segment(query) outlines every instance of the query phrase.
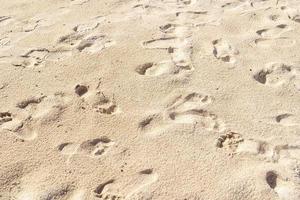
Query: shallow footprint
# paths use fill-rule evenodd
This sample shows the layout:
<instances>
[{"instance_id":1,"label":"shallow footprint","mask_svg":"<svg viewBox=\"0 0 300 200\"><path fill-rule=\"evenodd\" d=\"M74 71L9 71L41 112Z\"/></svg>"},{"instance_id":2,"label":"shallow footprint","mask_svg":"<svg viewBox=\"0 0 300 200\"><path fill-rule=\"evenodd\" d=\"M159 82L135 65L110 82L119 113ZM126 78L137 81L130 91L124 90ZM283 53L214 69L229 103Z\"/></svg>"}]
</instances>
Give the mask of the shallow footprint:
<instances>
[{"instance_id":1,"label":"shallow footprint","mask_svg":"<svg viewBox=\"0 0 300 200\"><path fill-rule=\"evenodd\" d=\"M0 126L5 123L11 121L12 121L12 114L9 112L0 112Z\"/></svg>"},{"instance_id":2,"label":"shallow footprint","mask_svg":"<svg viewBox=\"0 0 300 200\"><path fill-rule=\"evenodd\" d=\"M150 115L141 120L138 125L138 129L144 133L145 135L152 136L156 136L160 134L166 129L168 125L166 121L164 120L162 115L160 114L154 114Z\"/></svg>"},{"instance_id":3,"label":"shallow footprint","mask_svg":"<svg viewBox=\"0 0 300 200\"><path fill-rule=\"evenodd\" d=\"M299 71L295 66L283 63L270 63L266 64L265 68L259 71L254 74L253 78L260 83L263 84L276 87L285 84L296 81L296 79L299 73Z\"/></svg>"},{"instance_id":4,"label":"shallow footprint","mask_svg":"<svg viewBox=\"0 0 300 200\"><path fill-rule=\"evenodd\" d=\"M104 95L105 94L101 92L97 92L95 96L93 97L92 102L92 106L95 111L102 114L109 115L115 114L120 112L120 111L114 99L115 98L111 99L110 98Z\"/></svg>"},{"instance_id":5,"label":"shallow footprint","mask_svg":"<svg viewBox=\"0 0 300 200\"><path fill-rule=\"evenodd\" d=\"M179 94L181 95L176 94L176 95L171 97L166 101L168 101L167 105L167 109L170 110L175 110L173 109L179 110L196 109L201 108L213 102L213 97L209 96L210 95L194 92L189 92L191 93Z\"/></svg>"},{"instance_id":6,"label":"shallow footprint","mask_svg":"<svg viewBox=\"0 0 300 200\"><path fill-rule=\"evenodd\" d=\"M265 47L263 48L270 47L275 47L279 48L286 47L291 47L295 45L296 43L296 41L291 39L287 37L279 37L277 38L270 39L266 38L261 38L257 39L256 38L254 42L256 46L261 47Z\"/></svg>"},{"instance_id":7,"label":"shallow footprint","mask_svg":"<svg viewBox=\"0 0 300 200\"><path fill-rule=\"evenodd\" d=\"M300 188L298 187L292 182L287 179L285 179L279 175L276 171L268 171L267 173L266 171L265 180L266 182L269 186L278 196L280 200L298 200L300 197Z\"/></svg>"},{"instance_id":8,"label":"shallow footprint","mask_svg":"<svg viewBox=\"0 0 300 200\"><path fill-rule=\"evenodd\" d=\"M96 197L97 197L104 200L123 200L140 199L144 199L146 195L147 196L151 196L150 192L147 191L147 187L151 185L157 181L158 180L158 176L154 171L153 173L153 169L146 169L129 177L124 179L116 180L112 179L100 184L94 191Z\"/></svg>"},{"instance_id":9,"label":"shallow footprint","mask_svg":"<svg viewBox=\"0 0 300 200\"><path fill-rule=\"evenodd\" d=\"M232 150L230 151L235 151L241 142L245 141L244 140L240 134L230 131L224 134L223 134L217 138L216 145L219 148L226 148Z\"/></svg>"},{"instance_id":10,"label":"shallow footprint","mask_svg":"<svg viewBox=\"0 0 300 200\"><path fill-rule=\"evenodd\" d=\"M146 63L138 66L135 70L138 74L142 75L151 76L157 76L165 74L176 74L178 73L180 69L171 61L161 61L163 62L155 63Z\"/></svg>"},{"instance_id":11,"label":"shallow footprint","mask_svg":"<svg viewBox=\"0 0 300 200\"><path fill-rule=\"evenodd\" d=\"M300 120L294 115L289 113L286 113L278 115L275 117L275 122L281 125L286 126L300 126Z\"/></svg>"},{"instance_id":12,"label":"shallow footprint","mask_svg":"<svg viewBox=\"0 0 300 200\"><path fill-rule=\"evenodd\" d=\"M213 54L216 58L221 60L224 62L231 63L235 63L236 61L236 60L235 56L239 54L239 52L236 48L231 45L226 41L222 39L220 39L212 41L213 47Z\"/></svg>"},{"instance_id":13,"label":"shallow footprint","mask_svg":"<svg viewBox=\"0 0 300 200\"><path fill-rule=\"evenodd\" d=\"M263 29L256 31L257 34L265 38L278 37L282 34L286 32L291 30L288 25L284 24L280 24L272 28Z\"/></svg>"},{"instance_id":14,"label":"shallow footprint","mask_svg":"<svg viewBox=\"0 0 300 200\"><path fill-rule=\"evenodd\" d=\"M12 65L19 67L24 67L22 68L29 67L36 67L45 63L45 61L46 57L49 52L49 50L44 48L38 48L36 49L32 49L23 54L18 58L16 60L12 61Z\"/></svg>"},{"instance_id":15,"label":"shallow footprint","mask_svg":"<svg viewBox=\"0 0 300 200\"><path fill-rule=\"evenodd\" d=\"M176 46L177 38L173 37L166 37L168 38L163 38L155 39L143 42L142 45L144 48L151 49L167 49L171 47L175 47Z\"/></svg>"},{"instance_id":16,"label":"shallow footprint","mask_svg":"<svg viewBox=\"0 0 300 200\"><path fill-rule=\"evenodd\" d=\"M29 118L25 118L19 119L17 118L12 114L8 112L1 112L0 115L0 130L7 131L16 136L16 138L17 138L23 141L29 141L34 140L37 136L38 135L36 131L31 127L31 119Z\"/></svg>"},{"instance_id":17,"label":"shallow footprint","mask_svg":"<svg viewBox=\"0 0 300 200\"><path fill-rule=\"evenodd\" d=\"M196 123L207 130L212 131L222 132L225 128L225 126L223 122L214 114L202 109L191 109L193 110L189 110L180 112L170 112L169 117L173 122L183 124L192 124Z\"/></svg>"},{"instance_id":18,"label":"shallow footprint","mask_svg":"<svg viewBox=\"0 0 300 200\"><path fill-rule=\"evenodd\" d=\"M103 138L99 138L88 140L87 140L79 144L73 143L63 143L61 144L57 147L60 152L65 155L69 155L70 156L69 158L75 155L80 155L87 156L95 158L97 158L100 156L105 154L110 148L114 143L110 139L106 137L101 137Z\"/></svg>"},{"instance_id":19,"label":"shallow footprint","mask_svg":"<svg viewBox=\"0 0 300 200\"><path fill-rule=\"evenodd\" d=\"M114 45L115 43L114 41L107 39L108 38L104 35L92 35L94 36L89 36L81 40L79 44L77 45L76 49L80 52L96 53L104 49Z\"/></svg>"}]
</instances>

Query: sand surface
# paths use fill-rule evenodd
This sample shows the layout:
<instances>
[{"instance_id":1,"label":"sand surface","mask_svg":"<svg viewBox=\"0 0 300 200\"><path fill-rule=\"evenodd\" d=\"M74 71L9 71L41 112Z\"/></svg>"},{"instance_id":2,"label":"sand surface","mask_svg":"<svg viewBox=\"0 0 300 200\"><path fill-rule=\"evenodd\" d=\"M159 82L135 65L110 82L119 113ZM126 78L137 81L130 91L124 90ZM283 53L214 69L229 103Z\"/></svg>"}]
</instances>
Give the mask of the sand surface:
<instances>
[{"instance_id":1,"label":"sand surface","mask_svg":"<svg viewBox=\"0 0 300 200\"><path fill-rule=\"evenodd\" d=\"M296 0L1 0L0 12L0 200L300 200L300 1Z\"/></svg>"}]
</instances>

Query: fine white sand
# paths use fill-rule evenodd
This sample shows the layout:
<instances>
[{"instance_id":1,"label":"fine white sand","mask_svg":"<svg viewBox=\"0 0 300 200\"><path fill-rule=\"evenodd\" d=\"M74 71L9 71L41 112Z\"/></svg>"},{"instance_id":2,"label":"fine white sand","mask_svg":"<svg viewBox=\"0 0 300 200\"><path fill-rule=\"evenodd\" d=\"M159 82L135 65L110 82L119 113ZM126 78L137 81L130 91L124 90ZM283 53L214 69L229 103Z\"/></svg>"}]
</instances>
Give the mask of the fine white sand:
<instances>
[{"instance_id":1,"label":"fine white sand","mask_svg":"<svg viewBox=\"0 0 300 200\"><path fill-rule=\"evenodd\" d=\"M300 0L1 0L0 12L0 200L257 200L300 200Z\"/></svg>"}]
</instances>

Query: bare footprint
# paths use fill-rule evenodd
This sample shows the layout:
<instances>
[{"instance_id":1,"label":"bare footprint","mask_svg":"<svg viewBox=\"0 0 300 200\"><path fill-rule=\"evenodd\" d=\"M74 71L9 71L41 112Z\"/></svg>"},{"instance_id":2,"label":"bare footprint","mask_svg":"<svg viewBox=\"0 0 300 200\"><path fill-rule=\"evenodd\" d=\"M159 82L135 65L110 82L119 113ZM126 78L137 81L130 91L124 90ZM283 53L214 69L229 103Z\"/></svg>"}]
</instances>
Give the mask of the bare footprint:
<instances>
[{"instance_id":1,"label":"bare footprint","mask_svg":"<svg viewBox=\"0 0 300 200\"><path fill-rule=\"evenodd\" d=\"M280 114L275 117L275 122L278 124L285 126L300 126L300 121L295 115L288 113L282 113L284 114Z\"/></svg>"},{"instance_id":2,"label":"bare footprint","mask_svg":"<svg viewBox=\"0 0 300 200\"><path fill-rule=\"evenodd\" d=\"M21 140L28 141L35 139L37 137L37 133L28 125L30 122L30 118L25 118L19 119L15 116L9 112L4 112L0 113L0 130L7 131L14 135L19 139Z\"/></svg>"},{"instance_id":3,"label":"bare footprint","mask_svg":"<svg viewBox=\"0 0 300 200\"><path fill-rule=\"evenodd\" d=\"M275 171L267 171L265 177L266 182L271 189L277 194L280 200L296 200L300 198L300 188L296 186L293 182L289 181L289 180L282 177Z\"/></svg>"},{"instance_id":4,"label":"bare footprint","mask_svg":"<svg viewBox=\"0 0 300 200\"><path fill-rule=\"evenodd\" d=\"M58 43L59 44L67 45L73 47L71 46L76 46L80 43L84 36L84 34L76 32L72 32L72 33L65 35L59 38Z\"/></svg>"},{"instance_id":5,"label":"bare footprint","mask_svg":"<svg viewBox=\"0 0 300 200\"><path fill-rule=\"evenodd\" d=\"M160 31L164 33L172 33L176 30L174 29L179 25L175 24L170 23L163 25L159 27Z\"/></svg>"},{"instance_id":6,"label":"bare footprint","mask_svg":"<svg viewBox=\"0 0 300 200\"><path fill-rule=\"evenodd\" d=\"M91 0L70 0L71 4L74 5L82 5L87 3Z\"/></svg>"},{"instance_id":7,"label":"bare footprint","mask_svg":"<svg viewBox=\"0 0 300 200\"><path fill-rule=\"evenodd\" d=\"M232 151L235 151L239 145L239 144L244 141L243 137L240 134L230 131L226 133L219 136L216 142L216 146L219 148L224 148L228 149Z\"/></svg>"},{"instance_id":8,"label":"bare footprint","mask_svg":"<svg viewBox=\"0 0 300 200\"><path fill-rule=\"evenodd\" d=\"M82 33L91 31L95 29L99 26L99 23L95 21L92 21L87 23L81 24L76 25L73 29L75 32L80 32Z\"/></svg>"},{"instance_id":9,"label":"bare footprint","mask_svg":"<svg viewBox=\"0 0 300 200\"><path fill-rule=\"evenodd\" d=\"M165 74L175 74L179 73L180 69L180 68L175 65L172 61L161 61L163 62L155 63L146 63L138 66L135 70L138 74L142 75L151 76L159 76Z\"/></svg>"},{"instance_id":10,"label":"bare footprint","mask_svg":"<svg viewBox=\"0 0 300 200\"><path fill-rule=\"evenodd\" d=\"M216 58L221 60L224 62L231 63L235 63L236 61L236 60L235 56L239 54L239 52L236 48L231 45L226 41L222 39L220 39L212 41L213 46L214 46L213 50L213 54Z\"/></svg>"},{"instance_id":11,"label":"bare footprint","mask_svg":"<svg viewBox=\"0 0 300 200\"><path fill-rule=\"evenodd\" d=\"M96 53L99 52L104 49L114 45L115 43L115 42L107 38L107 36L103 35L93 35L83 38L77 46L76 49L80 52Z\"/></svg>"},{"instance_id":12,"label":"bare footprint","mask_svg":"<svg viewBox=\"0 0 300 200\"><path fill-rule=\"evenodd\" d=\"M122 200L139 199L143 199L146 197L144 196L152 195L147 190L147 188L158 180L158 175L151 169L141 170L140 172L135 174L130 177L118 180L116 180L112 179L100 184L94 191L96 197L100 199L107 200Z\"/></svg>"},{"instance_id":13,"label":"bare footprint","mask_svg":"<svg viewBox=\"0 0 300 200\"><path fill-rule=\"evenodd\" d=\"M37 104L41 103L41 102L45 96L40 96L42 97L30 97L17 103L16 107L17 106L19 108L23 109L32 104Z\"/></svg>"},{"instance_id":14,"label":"bare footprint","mask_svg":"<svg viewBox=\"0 0 300 200\"><path fill-rule=\"evenodd\" d=\"M172 110L177 109L177 110L196 109L201 108L211 103L212 103L213 99L212 97L206 94L199 93L195 92L189 92L191 93L187 93L173 96L168 99L167 108L168 110Z\"/></svg>"},{"instance_id":15,"label":"bare footprint","mask_svg":"<svg viewBox=\"0 0 300 200\"><path fill-rule=\"evenodd\" d=\"M297 79L300 73L299 69L297 67L283 63L268 63L265 67L265 68L255 73L253 77L255 80L262 84L275 87L286 84L292 83L296 84Z\"/></svg>"},{"instance_id":16,"label":"bare footprint","mask_svg":"<svg viewBox=\"0 0 300 200\"><path fill-rule=\"evenodd\" d=\"M166 108L160 113L150 115L141 121L138 126L140 130L144 131L147 134L158 135L168 128L175 124L186 124L199 125L209 131L214 131L221 132L225 130L225 125L223 121L219 119L216 115L204 109L207 105L211 103L213 99L209 96L201 93L193 92L179 95L174 95L170 97L166 100Z\"/></svg>"},{"instance_id":17,"label":"bare footprint","mask_svg":"<svg viewBox=\"0 0 300 200\"><path fill-rule=\"evenodd\" d=\"M65 199L72 200L77 200L79 199L74 199L74 195L77 191L75 190L75 186L74 186L70 184L62 184L64 185L52 186L52 185L47 188L46 190L38 189L31 189L27 188L22 191L18 194L16 199L19 200L37 199L42 200L67 200Z\"/></svg>"},{"instance_id":18,"label":"bare footprint","mask_svg":"<svg viewBox=\"0 0 300 200\"><path fill-rule=\"evenodd\" d=\"M210 131L214 131L221 132L226 129L225 128L224 123L220 120L218 118L215 114L211 113L206 110L200 109L191 109L193 110L189 110L181 112L176 112L176 111L169 114L170 119L174 122L176 123L187 124L199 124L204 128Z\"/></svg>"},{"instance_id":19,"label":"bare footprint","mask_svg":"<svg viewBox=\"0 0 300 200\"><path fill-rule=\"evenodd\" d=\"M92 102L92 106L95 111L99 113L108 115L115 114L119 112L120 112L119 108L118 108L114 99L115 98L110 99L110 98L104 95L105 94L101 92L97 92Z\"/></svg>"},{"instance_id":20,"label":"bare footprint","mask_svg":"<svg viewBox=\"0 0 300 200\"><path fill-rule=\"evenodd\" d=\"M259 47L265 47L263 48L270 47L281 47L279 48L286 47L290 47L295 45L296 43L296 41L291 39L287 37L279 37L275 38L263 38L255 39L254 44Z\"/></svg>"},{"instance_id":21,"label":"bare footprint","mask_svg":"<svg viewBox=\"0 0 300 200\"><path fill-rule=\"evenodd\" d=\"M38 135L36 130L42 125L51 123L58 119L63 111L65 102L65 99L58 94L51 96L46 96L30 97L25 99L18 102L16 106L18 109L18 114L10 114L11 120L6 120L6 122L0 125L1 130L7 131L11 133L21 140L28 141L34 140Z\"/></svg>"},{"instance_id":22,"label":"bare footprint","mask_svg":"<svg viewBox=\"0 0 300 200\"><path fill-rule=\"evenodd\" d=\"M0 112L0 126L5 123L11 121L12 121L12 114L9 112Z\"/></svg>"},{"instance_id":23,"label":"bare footprint","mask_svg":"<svg viewBox=\"0 0 300 200\"><path fill-rule=\"evenodd\" d=\"M295 22L300 23L300 13L298 9L290 7L282 6L281 9L282 10L286 13L289 19Z\"/></svg>"},{"instance_id":24,"label":"bare footprint","mask_svg":"<svg viewBox=\"0 0 300 200\"><path fill-rule=\"evenodd\" d=\"M263 29L256 31L257 34L265 38L271 38L278 37L284 33L289 31L292 29L286 24L278 24L280 25L276 25L275 27Z\"/></svg>"},{"instance_id":25,"label":"bare footprint","mask_svg":"<svg viewBox=\"0 0 300 200\"><path fill-rule=\"evenodd\" d=\"M196 93L187 93L186 95L180 96L175 97L172 103L168 105L167 111L169 119L171 119L172 122L184 124L198 124L202 127L210 131L216 131L220 132L224 130L224 125L222 121L218 119L216 115L204 109L207 105L211 103L213 99L209 96L204 94Z\"/></svg>"},{"instance_id":26,"label":"bare footprint","mask_svg":"<svg viewBox=\"0 0 300 200\"><path fill-rule=\"evenodd\" d=\"M48 191L43 192L39 198L39 199L44 200L54 199L57 200L62 200L70 198L75 188L71 185L62 185L64 186L56 187L55 187L48 189Z\"/></svg>"},{"instance_id":27,"label":"bare footprint","mask_svg":"<svg viewBox=\"0 0 300 200\"><path fill-rule=\"evenodd\" d=\"M152 136L156 136L161 134L168 126L168 124L163 117L162 114L158 113L159 114L153 114L149 115L140 121L138 125L138 129L144 133L145 135Z\"/></svg>"},{"instance_id":28,"label":"bare footprint","mask_svg":"<svg viewBox=\"0 0 300 200\"><path fill-rule=\"evenodd\" d=\"M175 37L165 37L167 38L163 38L155 39L143 42L142 45L144 48L151 49L168 49L176 46L177 44L177 38Z\"/></svg>"},{"instance_id":29,"label":"bare footprint","mask_svg":"<svg viewBox=\"0 0 300 200\"><path fill-rule=\"evenodd\" d=\"M57 148L63 155L68 155L70 160L71 156L77 155L88 156L93 158L97 158L105 154L110 148L114 143L110 139L106 137L101 137L103 138L99 138L83 141L83 142L79 144L75 143L64 143L60 144Z\"/></svg>"},{"instance_id":30,"label":"bare footprint","mask_svg":"<svg viewBox=\"0 0 300 200\"><path fill-rule=\"evenodd\" d=\"M31 67L36 67L40 65L43 65L45 62L47 54L50 52L48 49L42 48L36 48L38 49L33 49L29 50L23 54L17 59L13 61L12 60L12 65L19 67L24 67L22 68Z\"/></svg>"},{"instance_id":31,"label":"bare footprint","mask_svg":"<svg viewBox=\"0 0 300 200\"><path fill-rule=\"evenodd\" d=\"M0 24L1 26L4 25L8 24L10 20L11 22L12 18L9 16L0 16Z\"/></svg>"},{"instance_id":32,"label":"bare footprint","mask_svg":"<svg viewBox=\"0 0 300 200\"><path fill-rule=\"evenodd\" d=\"M202 15L206 15L207 13L207 11L186 11L182 12L176 12L176 17L179 17L191 19L195 19Z\"/></svg>"}]
</instances>

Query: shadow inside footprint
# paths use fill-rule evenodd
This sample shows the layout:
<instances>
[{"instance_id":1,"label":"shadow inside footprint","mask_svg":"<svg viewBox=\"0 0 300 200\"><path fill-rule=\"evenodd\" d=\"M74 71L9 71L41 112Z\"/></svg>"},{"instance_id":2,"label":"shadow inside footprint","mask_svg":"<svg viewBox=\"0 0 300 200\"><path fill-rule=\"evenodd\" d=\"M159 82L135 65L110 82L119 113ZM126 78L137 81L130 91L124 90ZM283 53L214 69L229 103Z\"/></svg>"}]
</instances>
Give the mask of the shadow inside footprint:
<instances>
[{"instance_id":1,"label":"shadow inside footprint","mask_svg":"<svg viewBox=\"0 0 300 200\"><path fill-rule=\"evenodd\" d=\"M266 180L267 184L271 187L270 188L274 189L276 187L277 183L277 176L278 176L276 172L272 171L268 171L266 174Z\"/></svg>"},{"instance_id":2,"label":"shadow inside footprint","mask_svg":"<svg viewBox=\"0 0 300 200\"><path fill-rule=\"evenodd\" d=\"M0 112L0 125L1 125L7 122L12 121L12 114L8 112Z\"/></svg>"}]
</instances>

